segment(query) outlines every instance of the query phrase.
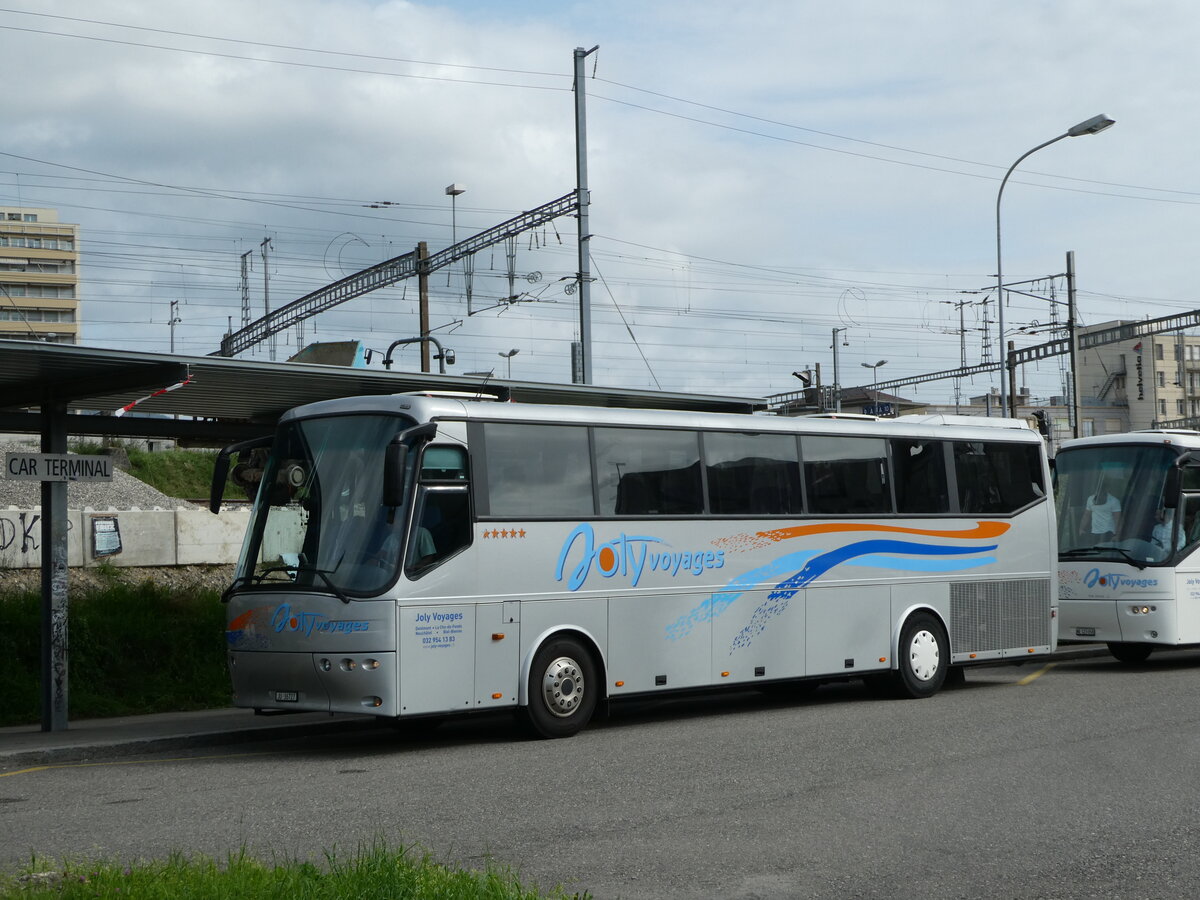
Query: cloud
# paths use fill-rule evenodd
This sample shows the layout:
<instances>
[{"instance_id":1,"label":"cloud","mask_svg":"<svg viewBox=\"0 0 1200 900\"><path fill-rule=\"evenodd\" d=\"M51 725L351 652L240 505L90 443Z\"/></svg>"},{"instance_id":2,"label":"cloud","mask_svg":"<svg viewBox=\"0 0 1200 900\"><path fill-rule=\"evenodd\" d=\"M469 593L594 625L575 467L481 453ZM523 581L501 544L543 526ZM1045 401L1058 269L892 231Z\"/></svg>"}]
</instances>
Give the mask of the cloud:
<instances>
[{"instance_id":1,"label":"cloud","mask_svg":"<svg viewBox=\"0 0 1200 900\"><path fill-rule=\"evenodd\" d=\"M123 0L63 0L51 16L0 13L10 65L39 74L8 98L4 202L53 207L83 229L86 340L91 344L165 350L169 301L182 300L176 347L207 354L242 316L240 262L249 253L252 314L262 309L262 240L271 237L267 268L273 307L345 273L428 242L435 251L451 241L450 182L468 185L454 205L460 239L567 193L575 186L572 50L600 45L586 63L591 210L596 381L608 384L758 395L795 389L791 371L819 362L830 371L831 328L849 325L842 382L864 361L888 357L891 378L953 367L960 357L956 301L995 278L995 196L1004 171L1021 153L1091 115L1106 111L1119 125L1100 136L1062 141L1025 161L1006 188L1002 207L1004 272L1016 281L1061 273L1067 249L1077 251L1084 322L1179 312L1196 306L1189 263L1197 202L1190 123L1200 79L1194 52L1200 13L1180 0L1152 5L1019 2L893 4L877 0L756 4L677 3L544 6L308 0L147 6ZM518 240L514 283L526 302L467 317L461 268L434 275L433 320L464 372L493 368L498 350L519 347L513 377L569 381L569 342L578 332L576 299L564 290L577 267L573 218ZM305 340L359 338L377 347L416 332L415 285L399 284L305 322ZM507 257L501 245L478 254L472 290L482 306L508 295ZM1048 319L1049 305L1019 297L1007 313L1012 325ZM1036 395L1062 393L1056 365L1027 373ZM919 398L946 399L952 384L941 382L908 391ZM982 335L970 332L968 362L978 362Z\"/></svg>"}]
</instances>

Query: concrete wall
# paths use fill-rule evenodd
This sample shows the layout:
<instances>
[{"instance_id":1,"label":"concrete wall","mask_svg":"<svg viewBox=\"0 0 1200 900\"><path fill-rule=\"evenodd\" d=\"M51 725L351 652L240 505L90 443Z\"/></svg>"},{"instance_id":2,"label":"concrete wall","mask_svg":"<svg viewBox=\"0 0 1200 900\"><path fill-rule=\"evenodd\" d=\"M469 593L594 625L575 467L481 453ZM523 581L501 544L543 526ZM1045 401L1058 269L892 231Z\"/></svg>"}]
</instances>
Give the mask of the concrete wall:
<instances>
[{"instance_id":1,"label":"concrete wall","mask_svg":"<svg viewBox=\"0 0 1200 900\"><path fill-rule=\"evenodd\" d=\"M68 566L96 566L105 561L117 567L228 564L236 562L249 516L248 508L223 510L218 517L205 510L68 510ZM36 506L33 510L0 509L0 568L28 568L41 566L41 511ZM114 555L96 555L93 519L116 519L122 550Z\"/></svg>"}]
</instances>

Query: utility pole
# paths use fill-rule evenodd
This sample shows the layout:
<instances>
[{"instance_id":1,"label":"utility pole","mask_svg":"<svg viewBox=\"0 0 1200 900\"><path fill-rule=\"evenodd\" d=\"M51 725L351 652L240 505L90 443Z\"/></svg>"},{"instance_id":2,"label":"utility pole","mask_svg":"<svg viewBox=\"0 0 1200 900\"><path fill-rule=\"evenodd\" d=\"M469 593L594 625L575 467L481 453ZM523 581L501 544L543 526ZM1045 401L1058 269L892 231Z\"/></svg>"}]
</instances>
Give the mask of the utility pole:
<instances>
[{"instance_id":1,"label":"utility pole","mask_svg":"<svg viewBox=\"0 0 1200 900\"><path fill-rule=\"evenodd\" d=\"M249 250L242 254L241 258L240 275L240 282L242 306L241 323L241 327L246 327L250 322L250 295L248 278L249 266L249 259L253 251ZM232 333L232 327L229 332Z\"/></svg>"},{"instance_id":2,"label":"utility pole","mask_svg":"<svg viewBox=\"0 0 1200 900\"><path fill-rule=\"evenodd\" d=\"M584 82L584 62L586 57L598 49L598 45L589 50L574 48L574 86L576 121L577 188L578 212L578 270L580 305L580 340L582 356L581 381L585 384L591 384L593 368L591 336L590 283L589 243L591 237L588 222L590 199L588 188L586 146L586 116Z\"/></svg>"},{"instance_id":3,"label":"utility pole","mask_svg":"<svg viewBox=\"0 0 1200 900\"><path fill-rule=\"evenodd\" d=\"M181 323L178 313L179 301L173 299L170 303L170 315L169 319L170 337L170 351L173 355L175 351L175 326Z\"/></svg>"},{"instance_id":4,"label":"utility pole","mask_svg":"<svg viewBox=\"0 0 1200 900\"><path fill-rule=\"evenodd\" d=\"M268 250L271 246L271 239L265 236L260 245L260 249L263 262L264 308L264 316L270 316L269 292ZM269 357L271 361L275 361L276 357L276 339L273 333L269 338Z\"/></svg>"},{"instance_id":5,"label":"utility pole","mask_svg":"<svg viewBox=\"0 0 1200 900\"><path fill-rule=\"evenodd\" d=\"M838 337L839 333L847 331L848 327L832 328L833 372L833 384L832 388L834 412L841 412L841 394L839 362L839 341Z\"/></svg>"},{"instance_id":6,"label":"utility pole","mask_svg":"<svg viewBox=\"0 0 1200 900\"><path fill-rule=\"evenodd\" d=\"M1077 348L1076 331L1077 323L1075 263L1074 250L1066 253L1066 272L1068 303L1067 335L1069 344L1069 366L1070 412L1073 438L1080 437L1080 407L1078 395Z\"/></svg>"},{"instance_id":7,"label":"utility pole","mask_svg":"<svg viewBox=\"0 0 1200 900\"><path fill-rule=\"evenodd\" d=\"M966 357L966 335L964 310L966 305L970 305L975 302L971 300L963 300L961 301L941 301L953 305L958 310L960 322L959 332L960 342L960 368L965 370L967 366ZM956 376L954 392L956 414L960 414L961 396L961 378Z\"/></svg>"},{"instance_id":8,"label":"utility pole","mask_svg":"<svg viewBox=\"0 0 1200 900\"><path fill-rule=\"evenodd\" d=\"M424 339L429 337L430 330L429 311L429 281L428 252L427 243L423 241L417 244L417 260L419 295L419 332L421 339L421 371L427 374L430 370L430 358L428 341Z\"/></svg>"},{"instance_id":9,"label":"utility pole","mask_svg":"<svg viewBox=\"0 0 1200 900\"><path fill-rule=\"evenodd\" d=\"M1018 399L1016 391L1016 378L1015 365L1013 361L1013 355L1015 351L1015 341L1009 340L1004 347L1004 361L1002 367L1002 386L1006 376L1008 380L1008 399L1009 409L1004 410L1005 400L1001 398L1001 417L1017 418Z\"/></svg>"}]
</instances>

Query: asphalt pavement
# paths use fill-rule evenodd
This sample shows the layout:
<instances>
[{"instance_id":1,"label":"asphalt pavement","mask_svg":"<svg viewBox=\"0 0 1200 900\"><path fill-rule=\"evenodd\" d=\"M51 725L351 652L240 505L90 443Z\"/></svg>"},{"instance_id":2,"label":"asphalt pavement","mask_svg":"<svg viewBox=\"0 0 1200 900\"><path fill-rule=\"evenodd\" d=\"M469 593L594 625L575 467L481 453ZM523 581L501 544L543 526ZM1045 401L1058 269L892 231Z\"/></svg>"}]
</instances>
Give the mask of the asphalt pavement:
<instances>
[{"instance_id":1,"label":"asphalt pavement","mask_svg":"<svg viewBox=\"0 0 1200 900\"><path fill-rule=\"evenodd\" d=\"M274 740L381 727L377 717L313 712L301 713L256 714L252 709L222 709L69 721L65 730L44 730L38 725L0 727L0 770L80 761L96 757L135 756L257 741ZM1049 663L1107 654L1103 645L1086 644L1063 647L1045 661Z\"/></svg>"}]
</instances>

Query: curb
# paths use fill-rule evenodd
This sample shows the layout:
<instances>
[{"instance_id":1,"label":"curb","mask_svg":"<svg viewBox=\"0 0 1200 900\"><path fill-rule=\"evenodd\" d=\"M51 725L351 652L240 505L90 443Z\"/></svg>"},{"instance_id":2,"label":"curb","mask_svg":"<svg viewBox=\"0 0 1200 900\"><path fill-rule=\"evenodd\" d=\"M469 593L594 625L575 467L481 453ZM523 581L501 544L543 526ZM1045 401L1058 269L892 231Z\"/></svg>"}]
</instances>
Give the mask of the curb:
<instances>
[{"instance_id":1,"label":"curb","mask_svg":"<svg viewBox=\"0 0 1200 900\"><path fill-rule=\"evenodd\" d=\"M0 768L20 768L55 765L85 761L102 752L107 757L125 757L218 746L238 745L252 742L311 737L337 733L349 733L379 729L382 723L373 717L331 717L326 721L267 724L229 729L198 730L194 732L139 736L101 736L83 737L78 741L50 747L22 748L6 751L0 748Z\"/></svg>"}]
</instances>

